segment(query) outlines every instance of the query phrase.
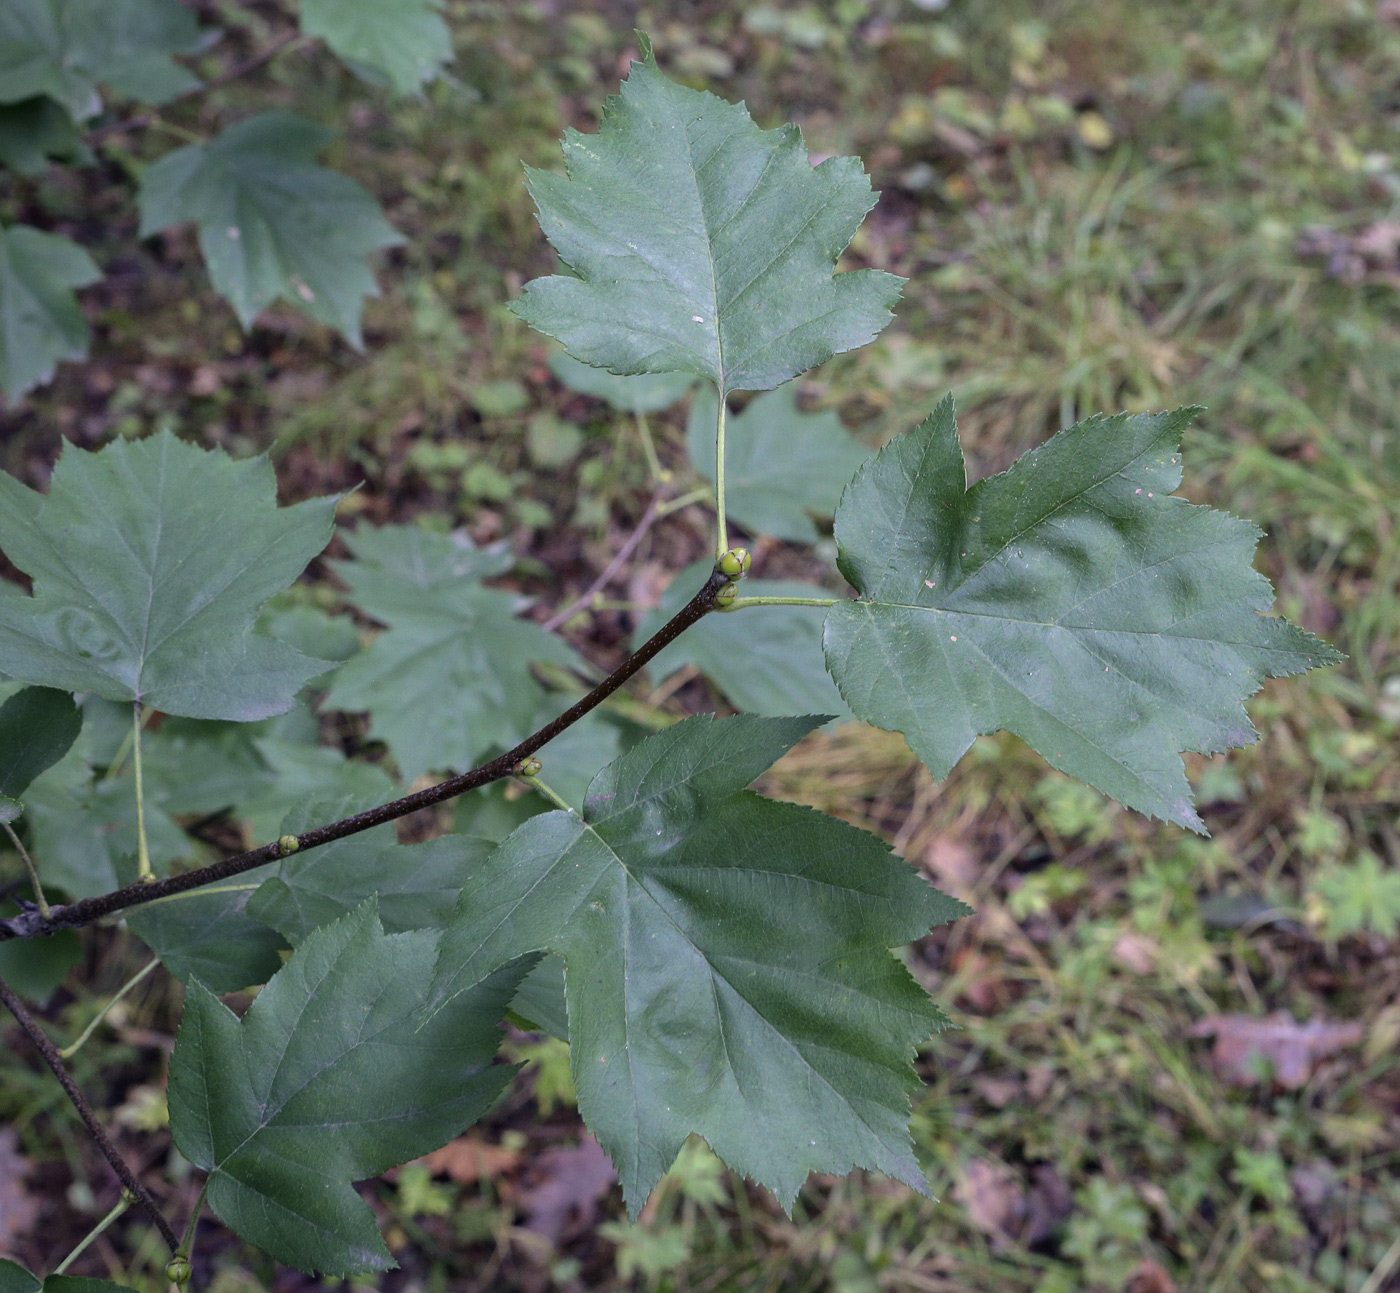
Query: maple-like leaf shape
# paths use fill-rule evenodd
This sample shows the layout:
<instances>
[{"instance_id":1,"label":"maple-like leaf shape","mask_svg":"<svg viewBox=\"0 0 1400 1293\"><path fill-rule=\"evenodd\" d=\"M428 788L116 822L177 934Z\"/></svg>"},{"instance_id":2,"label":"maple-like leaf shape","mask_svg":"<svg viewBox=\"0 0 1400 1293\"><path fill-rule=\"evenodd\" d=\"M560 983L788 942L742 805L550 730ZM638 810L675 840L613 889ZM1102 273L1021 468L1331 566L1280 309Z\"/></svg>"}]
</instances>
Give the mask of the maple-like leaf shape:
<instances>
[{"instance_id":1,"label":"maple-like leaf shape","mask_svg":"<svg viewBox=\"0 0 1400 1293\"><path fill-rule=\"evenodd\" d=\"M300 1269L342 1275L393 1266L371 1213L350 1184L440 1147L484 1113L514 1071L491 1063L500 1040L498 1024L531 959L483 975L445 1009L424 1010L439 938L434 930L385 935L372 900L335 923L313 931L239 1019L197 980L190 982L170 1068L169 1097L172 1132L182 1155L209 1174L208 1203L222 1221L275 1258Z\"/></svg>"},{"instance_id":2,"label":"maple-like leaf shape","mask_svg":"<svg viewBox=\"0 0 1400 1293\"><path fill-rule=\"evenodd\" d=\"M730 1166L767 1186L789 1208L809 1172L873 1167L926 1191L908 1136L909 1093L919 1085L910 1061L916 1048L947 1021L888 950L967 910L931 888L876 837L804 807L764 799L745 788L824 716L772 719L741 714L726 720L694 717L644 741L597 774L581 813L556 811L529 819L466 881L457 916L444 933L436 999L447 1003L492 966L540 949L558 952L565 961L572 1072L585 1120L616 1163L634 1217L691 1132L699 1133Z\"/></svg>"},{"instance_id":3,"label":"maple-like leaf shape","mask_svg":"<svg viewBox=\"0 0 1400 1293\"><path fill-rule=\"evenodd\" d=\"M1249 563L1261 531L1246 521L1169 496L1181 482L1179 435L1196 410L1089 419L1061 432L1001 473L968 488L950 397L918 428L889 444L852 480L834 523L841 569L860 596L832 607L823 634L828 667L857 717L903 734L932 773L943 778L979 734L1009 729L1063 771L1142 811L1202 832L1179 751L1216 752L1257 739L1242 703L1268 677L1297 673L1341 659L1336 651L1281 619L1266 616L1273 590Z\"/></svg>"},{"instance_id":4,"label":"maple-like leaf shape","mask_svg":"<svg viewBox=\"0 0 1400 1293\"><path fill-rule=\"evenodd\" d=\"M635 63L619 94L608 99L598 135L567 131L563 144L568 176L528 169L529 183L543 230L575 276L554 275L532 281L512 308L533 327L560 340L577 360L620 374L683 372L710 379L720 392L770 389L838 354L870 342L886 325L903 280L878 270L833 273L836 259L876 200L859 159L839 156L812 167L799 129L791 124L766 132L754 124L745 106L679 85L662 75L645 40L643 62Z\"/></svg>"},{"instance_id":5,"label":"maple-like leaf shape","mask_svg":"<svg viewBox=\"0 0 1400 1293\"><path fill-rule=\"evenodd\" d=\"M0 672L21 681L123 701L138 701L171 715L251 722L289 709L300 686L328 667L253 629L259 607L293 580L329 540L336 499L330 496L279 509L273 467L265 457L236 462L220 451L206 452L166 432L138 441L116 440L94 454L67 447L53 472L47 497L0 472L0 550L33 580L33 597L0 583Z\"/></svg>"}]
</instances>

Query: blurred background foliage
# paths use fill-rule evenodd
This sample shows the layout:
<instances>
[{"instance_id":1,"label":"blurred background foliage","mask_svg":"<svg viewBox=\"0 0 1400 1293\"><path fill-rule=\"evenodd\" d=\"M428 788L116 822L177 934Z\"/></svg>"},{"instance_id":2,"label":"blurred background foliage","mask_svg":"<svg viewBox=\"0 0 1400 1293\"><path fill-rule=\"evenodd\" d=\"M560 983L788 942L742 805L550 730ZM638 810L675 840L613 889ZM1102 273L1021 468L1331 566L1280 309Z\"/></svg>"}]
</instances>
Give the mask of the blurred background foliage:
<instances>
[{"instance_id":1,"label":"blurred background foliage","mask_svg":"<svg viewBox=\"0 0 1400 1293\"><path fill-rule=\"evenodd\" d=\"M93 358L0 413L0 466L41 487L63 436L85 447L163 427L240 454L272 450L287 500L359 485L341 514L507 541L518 560L508 586L537 598L541 620L600 571L640 517L652 490L633 419L561 384L547 344L505 310L525 280L552 265L522 182L521 162L553 168L563 127L591 130L646 29L668 74L747 104L762 126L798 120L814 155L859 153L883 196L843 261L909 277L898 320L881 339L800 382L804 408L835 411L868 448L907 428L952 388L973 475L987 474L1085 413L1205 405L1184 446L1187 496L1254 519L1269 531L1259 557L1286 614L1350 654L1340 669L1269 685L1252 705L1259 745L1189 765L1213 838L1206 842L1133 816L1053 772L1011 738L983 738L946 783L934 785L895 736L846 724L812 736L768 777L766 788L873 828L979 913L909 951L910 965L962 1026L929 1046L913 1118L937 1204L873 1176L813 1180L790 1220L693 1144L636 1226L627 1226L606 1165L579 1135L562 1043L515 1034L506 1047L527 1074L485 1124L441 1154L367 1187L403 1268L379 1281L386 1290L590 1289L1224 1293L1376 1293L1400 1287L1400 600L1400 5L1393 0L856 0L797 3L448 0L456 60L420 97L394 98L298 44L248 77L166 110L167 128L205 133L251 112L283 106L342 130L328 160L373 191L406 241L379 261L383 298L367 303L364 354L289 307L273 307L247 336L207 283L189 230L138 242L132 178L169 145L159 126L105 136L92 166L2 177L0 213L80 241L107 275L81 298L94 332ZM49 1266L110 1206L111 1187L54 1086L8 1049L0 1059L0 1246ZM184 1187L164 1130L163 1075L180 990L157 976L123 1002L75 1064L90 1097L105 1095L139 1160ZM599 663L615 659L672 574L704 552L710 516L698 502L657 523L606 600L565 626ZM57 1031L74 1035L143 957L122 929L94 939L48 1005ZM226 34L191 64L209 77L281 36L292 17L279 3L201 0L192 7ZM305 1285L209 1225L198 1276L220 1293ZM634 693L632 717L651 724L724 702L691 665ZM93 1246L90 1270L157 1288L158 1249L135 1223ZM833 546L757 538L757 576L830 580ZM683 404L648 420L662 467L703 488L686 461ZM506 795L474 820L514 821ZM329 606L333 585L315 582L304 600Z\"/></svg>"}]
</instances>

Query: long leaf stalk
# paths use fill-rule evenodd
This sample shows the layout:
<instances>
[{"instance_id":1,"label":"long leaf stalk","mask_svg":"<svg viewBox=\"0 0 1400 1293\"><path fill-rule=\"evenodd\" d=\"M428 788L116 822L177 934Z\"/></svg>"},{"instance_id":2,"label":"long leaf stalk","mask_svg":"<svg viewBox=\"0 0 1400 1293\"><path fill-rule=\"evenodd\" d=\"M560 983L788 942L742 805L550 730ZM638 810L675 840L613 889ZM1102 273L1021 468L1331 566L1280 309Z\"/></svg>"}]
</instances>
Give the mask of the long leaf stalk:
<instances>
[{"instance_id":1,"label":"long leaf stalk","mask_svg":"<svg viewBox=\"0 0 1400 1293\"><path fill-rule=\"evenodd\" d=\"M725 482L727 396L723 389L719 389L716 425L716 451L715 500L717 512L717 557L728 551Z\"/></svg>"},{"instance_id":2,"label":"long leaf stalk","mask_svg":"<svg viewBox=\"0 0 1400 1293\"><path fill-rule=\"evenodd\" d=\"M77 1258L130 1207L127 1195L123 1192L114 1206L79 1242L59 1264L54 1270L54 1275L63 1275Z\"/></svg>"},{"instance_id":3,"label":"long leaf stalk","mask_svg":"<svg viewBox=\"0 0 1400 1293\"><path fill-rule=\"evenodd\" d=\"M158 959L153 959L127 981L104 1005L73 1042L59 1051L59 1055L64 1059L70 1059L89 1039L110 1011L148 976L160 963Z\"/></svg>"},{"instance_id":4,"label":"long leaf stalk","mask_svg":"<svg viewBox=\"0 0 1400 1293\"><path fill-rule=\"evenodd\" d=\"M47 919L51 910L47 900L34 862L10 823L4 822L4 829L12 845L16 850L26 869L35 897L39 912L43 918Z\"/></svg>"},{"instance_id":5,"label":"long leaf stalk","mask_svg":"<svg viewBox=\"0 0 1400 1293\"><path fill-rule=\"evenodd\" d=\"M635 653L570 708L510 750L475 769L384 805L176 876L128 886L102 895L51 908L47 917L37 911L25 912L0 922L0 939L39 937L61 930L86 926L131 907L220 882L285 856L351 836L515 774L517 766L612 695L679 635L714 609L715 594L730 581L717 568L694 597Z\"/></svg>"},{"instance_id":6,"label":"long leaf stalk","mask_svg":"<svg viewBox=\"0 0 1400 1293\"><path fill-rule=\"evenodd\" d=\"M142 722L142 704L137 700L133 705L132 747L138 839L138 883L148 883L154 879L154 873L151 865L146 828L141 732Z\"/></svg>"},{"instance_id":7,"label":"long leaf stalk","mask_svg":"<svg viewBox=\"0 0 1400 1293\"><path fill-rule=\"evenodd\" d=\"M141 1204L159 1230L173 1254L178 1244L177 1237L152 1196L117 1149L65 1065L58 1049L44 1032L24 1004L4 980L0 978L0 1001L12 1014L63 1088L91 1136L121 1182Z\"/></svg>"}]
</instances>

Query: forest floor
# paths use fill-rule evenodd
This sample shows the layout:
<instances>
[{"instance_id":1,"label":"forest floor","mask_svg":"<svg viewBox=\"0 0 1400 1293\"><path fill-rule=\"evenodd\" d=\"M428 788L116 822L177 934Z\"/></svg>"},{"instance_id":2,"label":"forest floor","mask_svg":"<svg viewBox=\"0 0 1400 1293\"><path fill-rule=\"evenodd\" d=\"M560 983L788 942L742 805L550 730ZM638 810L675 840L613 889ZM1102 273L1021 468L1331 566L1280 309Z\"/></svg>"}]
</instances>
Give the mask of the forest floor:
<instances>
[{"instance_id":1,"label":"forest floor","mask_svg":"<svg viewBox=\"0 0 1400 1293\"><path fill-rule=\"evenodd\" d=\"M875 829L977 913L912 948L911 966L959 1024L927 1047L912 1125L937 1203L873 1175L811 1180L791 1218L693 1146L633 1227L573 1112L563 1044L514 1035L508 1047L528 1065L508 1099L451 1152L365 1185L402 1267L377 1282L384 1290L926 1290L930 1293L1379 1293L1400 1288L1400 40L1396 0L1003 0L833 0L829 3L451 3L457 80L400 103L295 54L218 93L221 113L285 102L345 129L334 160L378 195L407 243L385 257L361 355L294 311L274 308L248 337L206 285L192 233L138 244L126 173L144 152L20 185L4 199L101 251L108 282L88 297L95 357L0 417L0 466L41 488L62 436L86 447L162 427L239 454L272 450L286 501L356 486L355 514L508 540L539 619L585 586L635 526L652 489L632 425L553 379L548 346L505 309L525 280L551 267L519 167L556 165L562 128L591 130L645 28L667 72L747 104L761 125L799 121L813 155L859 154L883 197L843 261L908 277L897 321L875 344L831 362L800 383L809 406L831 409L870 447L909 427L952 389L973 478L991 473L1078 416L1202 404L1185 444L1185 496L1255 520L1280 611L1348 653L1341 667L1270 684L1249 706L1261 740L1225 757L1187 759L1210 839L1142 819L1054 772L1012 737L982 738L949 779L935 785L896 735L845 725L810 737L766 779L764 788ZM61 1255L112 1202L112 1187L56 1091L20 1046L0 1052L0 1245L40 1267ZM139 1162L160 1170L173 1163L161 1092L181 988L154 975L79 1055L76 1074ZM616 658L669 573L706 552L713 518L697 503L653 528L605 605L565 627L600 663ZM94 941L44 1011L56 1034L70 1037L145 956L116 928ZM209 1223L200 1237L200 1277L217 1293L310 1287ZM112 1228L74 1270L158 1288L156 1249L137 1221ZM830 540L802 548L759 539L756 574L835 580ZM703 679L686 675L634 688L637 702L667 716L724 705ZM685 475L683 408L651 419L663 463ZM251 49L283 19L259 4L232 44Z\"/></svg>"}]
</instances>

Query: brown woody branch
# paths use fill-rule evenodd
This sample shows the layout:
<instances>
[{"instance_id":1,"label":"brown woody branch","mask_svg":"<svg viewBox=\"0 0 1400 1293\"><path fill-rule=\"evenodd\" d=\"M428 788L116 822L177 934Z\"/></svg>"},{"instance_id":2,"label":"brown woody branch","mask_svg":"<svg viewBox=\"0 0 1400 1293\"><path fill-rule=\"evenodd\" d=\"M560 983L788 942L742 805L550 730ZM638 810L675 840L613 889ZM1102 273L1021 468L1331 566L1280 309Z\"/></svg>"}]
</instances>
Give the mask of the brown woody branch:
<instances>
[{"instance_id":1,"label":"brown woody branch","mask_svg":"<svg viewBox=\"0 0 1400 1293\"><path fill-rule=\"evenodd\" d=\"M504 754L475 769L418 792L367 811L164 880L130 886L70 904L52 907L47 917L34 907L0 922L0 940L47 936L60 930L89 925L128 908L216 883L288 855L354 835L511 775L516 766L607 699L668 644L712 609L716 593L730 581L717 568L696 595L633 655L569 709Z\"/></svg>"}]
</instances>

